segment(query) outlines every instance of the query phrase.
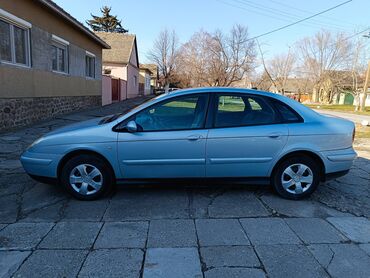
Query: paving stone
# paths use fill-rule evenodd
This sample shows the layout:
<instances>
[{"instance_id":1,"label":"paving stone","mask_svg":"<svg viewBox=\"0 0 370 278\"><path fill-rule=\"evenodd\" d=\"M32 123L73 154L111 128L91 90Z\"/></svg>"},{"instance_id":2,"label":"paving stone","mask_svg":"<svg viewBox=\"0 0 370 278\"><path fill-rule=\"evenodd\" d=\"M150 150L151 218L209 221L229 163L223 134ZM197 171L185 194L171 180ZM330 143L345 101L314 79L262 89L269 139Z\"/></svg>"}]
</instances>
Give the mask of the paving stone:
<instances>
[{"instance_id":1,"label":"paving stone","mask_svg":"<svg viewBox=\"0 0 370 278\"><path fill-rule=\"evenodd\" d=\"M227 277L238 278L246 278L244 277L253 278L262 278L266 277L265 273L261 269L241 268L231 268L224 267L220 268L216 268L209 270L204 273L205 274L205 278L223 278Z\"/></svg>"},{"instance_id":2,"label":"paving stone","mask_svg":"<svg viewBox=\"0 0 370 278\"><path fill-rule=\"evenodd\" d=\"M11 277L23 262L31 253L30 251L0 251L0 277Z\"/></svg>"},{"instance_id":3,"label":"paving stone","mask_svg":"<svg viewBox=\"0 0 370 278\"><path fill-rule=\"evenodd\" d=\"M0 230L1 230L7 226L7 224L0 224Z\"/></svg>"},{"instance_id":4,"label":"paving stone","mask_svg":"<svg viewBox=\"0 0 370 278\"><path fill-rule=\"evenodd\" d=\"M60 218L60 213L64 205L63 201L58 203L50 206L47 206L37 210L30 213L21 220L19 221L24 222L57 222Z\"/></svg>"},{"instance_id":5,"label":"paving stone","mask_svg":"<svg viewBox=\"0 0 370 278\"><path fill-rule=\"evenodd\" d=\"M98 234L102 225L101 223L85 222L58 222L53 228L50 232L42 241L39 246L40 248L55 249L86 249L91 248Z\"/></svg>"},{"instance_id":6,"label":"paving stone","mask_svg":"<svg viewBox=\"0 0 370 278\"><path fill-rule=\"evenodd\" d=\"M139 220L167 219L180 218L189 218L188 209L188 200L187 193L182 190L171 190L159 188L157 189L139 188L134 190L124 190L117 192L116 196L113 197L104 217L105 221Z\"/></svg>"},{"instance_id":7,"label":"paving stone","mask_svg":"<svg viewBox=\"0 0 370 278\"><path fill-rule=\"evenodd\" d=\"M333 277L344 277L342 278L351 277L361 277L365 278L369 277L370 269L370 257L362 250L357 246L353 244L321 244L319 245L311 245L308 247L313 255L322 266L326 268L329 274Z\"/></svg>"},{"instance_id":8,"label":"paving stone","mask_svg":"<svg viewBox=\"0 0 370 278\"><path fill-rule=\"evenodd\" d=\"M10 159L6 160L0 161L0 171L5 171L14 173L16 171L17 173L22 172L24 172L21 162L17 159Z\"/></svg>"},{"instance_id":9,"label":"paving stone","mask_svg":"<svg viewBox=\"0 0 370 278\"><path fill-rule=\"evenodd\" d=\"M262 201L266 203L271 209L275 210L279 214L291 217L310 217L310 218L314 217L323 218L331 216L352 216L349 214L343 213L331 208L325 206L317 202L308 200L301 200L298 202L294 200L290 200L284 199L278 196L272 195L266 195L261 197Z\"/></svg>"},{"instance_id":10,"label":"paving stone","mask_svg":"<svg viewBox=\"0 0 370 278\"><path fill-rule=\"evenodd\" d=\"M290 245L257 245L256 248L257 253L264 266L268 276L272 278L277 277L289 277L312 278L319 277L317 278L328 277L325 271L310 253L305 246L289 244Z\"/></svg>"},{"instance_id":11,"label":"paving stone","mask_svg":"<svg viewBox=\"0 0 370 278\"><path fill-rule=\"evenodd\" d=\"M0 231L0 250L8 250L12 249L23 250L35 248L45 235L50 231L54 224L52 223L15 223L9 225Z\"/></svg>"},{"instance_id":12,"label":"paving stone","mask_svg":"<svg viewBox=\"0 0 370 278\"><path fill-rule=\"evenodd\" d=\"M6 154L15 153L19 153L21 152L21 148L20 148L19 144L10 143L6 144L2 143L1 145L0 143L0 154Z\"/></svg>"},{"instance_id":13,"label":"paving stone","mask_svg":"<svg viewBox=\"0 0 370 278\"><path fill-rule=\"evenodd\" d=\"M226 267L260 267L260 263L252 247L250 246L214 246L210 247L202 247L200 250L202 261L206 265L207 269L211 268Z\"/></svg>"},{"instance_id":14,"label":"paving stone","mask_svg":"<svg viewBox=\"0 0 370 278\"><path fill-rule=\"evenodd\" d=\"M365 218L361 217L331 217L326 219L332 224L339 230L347 237L351 240L356 242L363 243L370 243L370 221Z\"/></svg>"},{"instance_id":15,"label":"paving stone","mask_svg":"<svg viewBox=\"0 0 370 278\"><path fill-rule=\"evenodd\" d=\"M22 212L28 214L28 213L41 208L52 205L65 199L69 197L65 191L61 186L55 185L51 185L38 183L32 188L23 194L22 203Z\"/></svg>"},{"instance_id":16,"label":"paving stone","mask_svg":"<svg viewBox=\"0 0 370 278\"><path fill-rule=\"evenodd\" d=\"M102 218L107 208L109 203L109 199L105 199L94 201L89 201L89 202L71 199L64 210L64 214L63 221L100 221Z\"/></svg>"},{"instance_id":17,"label":"paving stone","mask_svg":"<svg viewBox=\"0 0 370 278\"><path fill-rule=\"evenodd\" d=\"M79 274L79 277L118 277L133 278L140 277L140 270L142 265L143 257L143 252L138 249L102 249L92 251L87 257L83 266Z\"/></svg>"},{"instance_id":18,"label":"paving stone","mask_svg":"<svg viewBox=\"0 0 370 278\"><path fill-rule=\"evenodd\" d=\"M252 194L254 193L244 190L232 190L221 195L215 198L212 203L208 209L210 217L215 218L225 218L246 217L250 217L267 216L270 214L268 212L258 199Z\"/></svg>"},{"instance_id":19,"label":"paving stone","mask_svg":"<svg viewBox=\"0 0 370 278\"><path fill-rule=\"evenodd\" d=\"M18 141L22 138L20 136L8 135L4 135L6 136L1 136L0 139L6 141Z\"/></svg>"},{"instance_id":20,"label":"paving stone","mask_svg":"<svg viewBox=\"0 0 370 278\"><path fill-rule=\"evenodd\" d=\"M38 277L42 278L47 277L76 277L81 266L87 254L87 251L79 250L35 250L32 254L24 263L19 270L15 273L14 277Z\"/></svg>"},{"instance_id":21,"label":"paving stone","mask_svg":"<svg viewBox=\"0 0 370 278\"><path fill-rule=\"evenodd\" d=\"M186 247L197 246L197 240L194 222L193 220L181 219L179 220L154 220L150 222L149 232L148 239L148 247Z\"/></svg>"},{"instance_id":22,"label":"paving stone","mask_svg":"<svg viewBox=\"0 0 370 278\"><path fill-rule=\"evenodd\" d=\"M154 248L147 250L145 261L144 268L143 278L170 278L174 277L179 278L189 278L187 277L201 278L202 276L201 267L197 248Z\"/></svg>"},{"instance_id":23,"label":"paving stone","mask_svg":"<svg viewBox=\"0 0 370 278\"><path fill-rule=\"evenodd\" d=\"M359 247L363 250L370 256L370 244L360 244Z\"/></svg>"},{"instance_id":24,"label":"paving stone","mask_svg":"<svg viewBox=\"0 0 370 278\"><path fill-rule=\"evenodd\" d=\"M147 239L148 227L148 222L106 222L103 227L95 243L94 248L98 249L99 248L144 248Z\"/></svg>"},{"instance_id":25,"label":"paving stone","mask_svg":"<svg viewBox=\"0 0 370 278\"><path fill-rule=\"evenodd\" d=\"M1 175L1 172L0 175L0 196L7 195L16 194L20 194L25 190L34 186L36 182L29 177L29 176L25 174L21 174L9 173L9 172L5 175Z\"/></svg>"},{"instance_id":26,"label":"paving stone","mask_svg":"<svg viewBox=\"0 0 370 278\"><path fill-rule=\"evenodd\" d=\"M249 241L237 219L196 219L196 226L199 242L201 246L214 246L221 245L219 246L230 245L250 245Z\"/></svg>"},{"instance_id":27,"label":"paving stone","mask_svg":"<svg viewBox=\"0 0 370 278\"><path fill-rule=\"evenodd\" d=\"M285 219L286 222L290 227L304 242L308 244L315 243L339 243L349 240L339 233L336 229L323 219L315 218L291 218L289 219Z\"/></svg>"},{"instance_id":28,"label":"paving stone","mask_svg":"<svg viewBox=\"0 0 370 278\"><path fill-rule=\"evenodd\" d=\"M0 223L12 223L16 222L18 213L18 209L17 196L13 194L14 195L3 196L5 197L0 197Z\"/></svg>"},{"instance_id":29,"label":"paving stone","mask_svg":"<svg viewBox=\"0 0 370 278\"><path fill-rule=\"evenodd\" d=\"M250 218L246 219L239 219L250 240L252 244L256 245L259 244L269 245L272 244L296 244L300 243L300 240L283 220L279 218Z\"/></svg>"}]
</instances>

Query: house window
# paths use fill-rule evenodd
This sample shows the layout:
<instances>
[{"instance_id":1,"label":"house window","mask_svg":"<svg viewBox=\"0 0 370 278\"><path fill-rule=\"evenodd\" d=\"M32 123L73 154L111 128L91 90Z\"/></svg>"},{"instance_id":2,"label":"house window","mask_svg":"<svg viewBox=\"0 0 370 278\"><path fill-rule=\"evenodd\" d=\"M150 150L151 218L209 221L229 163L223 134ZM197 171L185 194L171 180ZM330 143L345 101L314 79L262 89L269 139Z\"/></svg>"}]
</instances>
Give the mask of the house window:
<instances>
[{"instance_id":1,"label":"house window","mask_svg":"<svg viewBox=\"0 0 370 278\"><path fill-rule=\"evenodd\" d=\"M68 48L69 42L66 41L54 35L52 35L52 70L56 72L67 73L68 73Z\"/></svg>"},{"instance_id":2,"label":"house window","mask_svg":"<svg viewBox=\"0 0 370 278\"><path fill-rule=\"evenodd\" d=\"M0 61L13 64L26 66L30 66L30 51L29 32L29 28L23 26L17 25L2 19L0 19Z\"/></svg>"},{"instance_id":3,"label":"house window","mask_svg":"<svg viewBox=\"0 0 370 278\"><path fill-rule=\"evenodd\" d=\"M134 78L134 85L136 88L137 84L137 76L136 75L132 78Z\"/></svg>"},{"instance_id":4,"label":"house window","mask_svg":"<svg viewBox=\"0 0 370 278\"><path fill-rule=\"evenodd\" d=\"M86 52L85 63L85 73L86 77L95 78L95 55L89 52Z\"/></svg>"}]
</instances>

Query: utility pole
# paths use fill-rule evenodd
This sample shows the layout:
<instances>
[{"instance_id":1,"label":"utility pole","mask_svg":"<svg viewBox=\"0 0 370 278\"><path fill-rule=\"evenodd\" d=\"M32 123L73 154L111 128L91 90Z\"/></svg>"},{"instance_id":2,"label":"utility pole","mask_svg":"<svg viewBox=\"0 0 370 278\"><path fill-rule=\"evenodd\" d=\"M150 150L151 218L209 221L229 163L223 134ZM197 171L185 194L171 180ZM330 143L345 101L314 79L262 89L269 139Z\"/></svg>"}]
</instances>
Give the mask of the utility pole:
<instances>
[{"instance_id":1,"label":"utility pole","mask_svg":"<svg viewBox=\"0 0 370 278\"><path fill-rule=\"evenodd\" d=\"M369 61L367 70L365 80L363 91L363 96L361 100L360 98L360 111L365 111L366 102L368 89L370 84L370 61ZM363 37L368 38L370 38L370 31L368 34L364 35L363 36Z\"/></svg>"},{"instance_id":2,"label":"utility pole","mask_svg":"<svg viewBox=\"0 0 370 278\"><path fill-rule=\"evenodd\" d=\"M367 70L366 75L363 91L363 96L361 100L360 100L361 102L360 107L360 111L365 111L365 107L366 103L368 89L370 85L370 61L369 61Z\"/></svg>"}]
</instances>

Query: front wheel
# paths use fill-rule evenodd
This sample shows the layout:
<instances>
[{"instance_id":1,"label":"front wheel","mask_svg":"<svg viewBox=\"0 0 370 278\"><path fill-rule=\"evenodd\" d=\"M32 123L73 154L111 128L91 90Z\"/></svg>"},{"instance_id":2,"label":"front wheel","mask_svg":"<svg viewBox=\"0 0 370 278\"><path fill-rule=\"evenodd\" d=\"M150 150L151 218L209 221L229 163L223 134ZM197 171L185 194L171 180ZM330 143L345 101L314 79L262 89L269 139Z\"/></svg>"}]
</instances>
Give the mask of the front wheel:
<instances>
[{"instance_id":1,"label":"front wheel","mask_svg":"<svg viewBox=\"0 0 370 278\"><path fill-rule=\"evenodd\" d=\"M112 186L113 178L112 180L113 175L111 169L107 166L105 161L96 156L83 154L79 156L74 157L67 162L62 169L60 181L73 196L81 200L92 200L97 199L110 190Z\"/></svg>"},{"instance_id":2,"label":"front wheel","mask_svg":"<svg viewBox=\"0 0 370 278\"><path fill-rule=\"evenodd\" d=\"M312 194L315 190L319 184L320 180L320 170L317 165L313 159L305 155L301 155L288 158L279 164L274 172L272 179L274 187L278 194L284 198L296 200L305 198Z\"/></svg>"}]
</instances>

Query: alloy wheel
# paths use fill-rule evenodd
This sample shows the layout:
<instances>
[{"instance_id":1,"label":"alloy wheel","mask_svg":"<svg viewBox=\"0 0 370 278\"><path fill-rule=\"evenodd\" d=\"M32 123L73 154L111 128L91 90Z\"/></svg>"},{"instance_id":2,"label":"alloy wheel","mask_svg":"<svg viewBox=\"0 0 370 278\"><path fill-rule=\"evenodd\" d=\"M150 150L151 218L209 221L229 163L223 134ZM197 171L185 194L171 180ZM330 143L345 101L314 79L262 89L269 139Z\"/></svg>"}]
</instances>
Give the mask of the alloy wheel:
<instances>
[{"instance_id":1,"label":"alloy wheel","mask_svg":"<svg viewBox=\"0 0 370 278\"><path fill-rule=\"evenodd\" d=\"M284 189L288 192L292 194L301 194L308 190L311 186L314 178L312 170L307 166L298 162L297 164L293 164L287 167L283 172L281 178L281 182Z\"/></svg>"},{"instance_id":2,"label":"alloy wheel","mask_svg":"<svg viewBox=\"0 0 370 278\"><path fill-rule=\"evenodd\" d=\"M70 173L69 180L72 188L78 193L82 195L90 195L95 193L99 191L103 184L103 176L99 169L92 165L88 164L81 164L72 169Z\"/></svg>"}]
</instances>

